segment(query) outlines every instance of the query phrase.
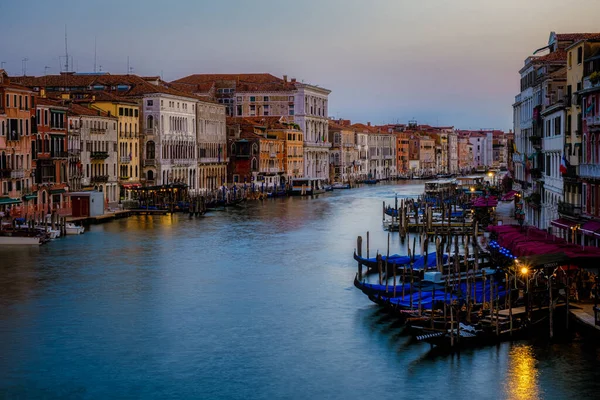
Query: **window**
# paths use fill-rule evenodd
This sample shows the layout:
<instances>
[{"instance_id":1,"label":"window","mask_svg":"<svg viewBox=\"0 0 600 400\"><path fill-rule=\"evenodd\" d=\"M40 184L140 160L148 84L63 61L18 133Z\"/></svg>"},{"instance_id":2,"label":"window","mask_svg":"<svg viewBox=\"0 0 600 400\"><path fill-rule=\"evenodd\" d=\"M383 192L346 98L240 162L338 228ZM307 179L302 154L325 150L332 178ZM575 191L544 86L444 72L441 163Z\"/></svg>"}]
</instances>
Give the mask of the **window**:
<instances>
[{"instance_id":1,"label":"window","mask_svg":"<svg viewBox=\"0 0 600 400\"><path fill-rule=\"evenodd\" d=\"M164 102L165 101L161 100L161 108L163 106ZM137 115L137 110L136 112L136 117Z\"/></svg>"},{"instance_id":2,"label":"window","mask_svg":"<svg viewBox=\"0 0 600 400\"><path fill-rule=\"evenodd\" d=\"M153 106L153 100L147 100L147 106Z\"/></svg>"},{"instance_id":3,"label":"window","mask_svg":"<svg viewBox=\"0 0 600 400\"><path fill-rule=\"evenodd\" d=\"M149 117L148 115L147 122L147 129L153 129L153 117L151 114Z\"/></svg>"},{"instance_id":4,"label":"window","mask_svg":"<svg viewBox=\"0 0 600 400\"><path fill-rule=\"evenodd\" d=\"M250 98L250 102L255 102L255 98L256 100L255 96L251 96Z\"/></svg>"},{"instance_id":5,"label":"window","mask_svg":"<svg viewBox=\"0 0 600 400\"><path fill-rule=\"evenodd\" d=\"M582 52L583 48L581 47L580 46L577 50L577 63L580 64L582 63Z\"/></svg>"},{"instance_id":6,"label":"window","mask_svg":"<svg viewBox=\"0 0 600 400\"><path fill-rule=\"evenodd\" d=\"M151 160L153 160L155 157L155 144L153 141L149 141L146 145L146 159Z\"/></svg>"},{"instance_id":7,"label":"window","mask_svg":"<svg viewBox=\"0 0 600 400\"><path fill-rule=\"evenodd\" d=\"M571 68L572 66L572 54L571 50L568 54L568 68Z\"/></svg>"},{"instance_id":8,"label":"window","mask_svg":"<svg viewBox=\"0 0 600 400\"><path fill-rule=\"evenodd\" d=\"M256 114L256 106L254 105L250 105L250 115L253 116Z\"/></svg>"},{"instance_id":9,"label":"window","mask_svg":"<svg viewBox=\"0 0 600 400\"><path fill-rule=\"evenodd\" d=\"M123 116L124 115L124 111L123 107L119 107L119 116Z\"/></svg>"},{"instance_id":10,"label":"window","mask_svg":"<svg viewBox=\"0 0 600 400\"><path fill-rule=\"evenodd\" d=\"M293 96L289 96L288 100L289 102L293 102L294 101L294 97Z\"/></svg>"},{"instance_id":11,"label":"window","mask_svg":"<svg viewBox=\"0 0 600 400\"><path fill-rule=\"evenodd\" d=\"M289 105L288 115L293 116L294 114L294 105Z\"/></svg>"},{"instance_id":12,"label":"window","mask_svg":"<svg viewBox=\"0 0 600 400\"><path fill-rule=\"evenodd\" d=\"M236 115L238 116L242 116L242 105L237 105L236 110Z\"/></svg>"},{"instance_id":13,"label":"window","mask_svg":"<svg viewBox=\"0 0 600 400\"><path fill-rule=\"evenodd\" d=\"M268 102L269 100L269 96L264 96L263 100L264 102Z\"/></svg>"},{"instance_id":14,"label":"window","mask_svg":"<svg viewBox=\"0 0 600 400\"><path fill-rule=\"evenodd\" d=\"M242 102L243 101L243 97L239 96L238 95L237 100L238 102Z\"/></svg>"},{"instance_id":15,"label":"window","mask_svg":"<svg viewBox=\"0 0 600 400\"><path fill-rule=\"evenodd\" d=\"M263 114L264 116L268 116L269 114L269 105L264 105L263 110Z\"/></svg>"}]
</instances>

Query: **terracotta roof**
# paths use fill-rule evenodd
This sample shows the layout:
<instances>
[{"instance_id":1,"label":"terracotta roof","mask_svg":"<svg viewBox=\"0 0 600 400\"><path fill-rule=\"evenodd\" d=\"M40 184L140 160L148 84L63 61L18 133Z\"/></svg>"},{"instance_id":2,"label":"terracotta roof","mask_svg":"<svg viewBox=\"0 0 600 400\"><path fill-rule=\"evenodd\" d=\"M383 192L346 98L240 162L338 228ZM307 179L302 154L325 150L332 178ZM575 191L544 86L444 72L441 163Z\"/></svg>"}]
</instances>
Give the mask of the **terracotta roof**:
<instances>
[{"instance_id":1,"label":"terracotta roof","mask_svg":"<svg viewBox=\"0 0 600 400\"><path fill-rule=\"evenodd\" d=\"M40 97L36 99L36 104L38 105L56 107L66 107L68 106L64 105L63 101L57 99L53 99L45 97Z\"/></svg>"},{"instance_id":2,"label":"terracotta roof","mask_svg":"<svg viewBox=\"0 0 600 400\"><path fill-rule=\"evenodd\" d=\"M559 34L555 34L558 41L579 41L579 40L595 38L595 37L600 36L600 33L563 33Z\"/></svg>"},{"instance_id":3,"label":"terracotta roof","mask_svg":"<svg viewBox=\"0 0 600 400\"><path fill-rule=\"evenodd\" d=\"M531 63L540 64L538 63L557 62L566 62L567 58L567 52L564 50L559 50L552 52L542 56L534 58Z\"/></svg>"},{"instance_id":4,"label":"terracotta roof","mask_svg":"<svg viewBox=\"0 0 600 400\"><path fill-rule=\"evenodd\" d=\"M352 126L345 126L338 123L332 120L329 120L328 123L328 130L331 131L332 131L353 130Z\"/></svg>"},{"instance_id":5,"label":"terracotta roof","mask_svg":"<svg viewBox=\"0 0 600 400\"><path fill-rule=\"evenodd\" d=\"M366 125L361 123L355 123L350 126L352 129L368 133L377 133L377 129L375 127Z\"/></svg>"},{"instance_id":6,"label":"terracotta roof","mask_svg":"<svg viewBox=\"0 0 600 400\"><path fill-rule=\"evenodd\" d=\"M236 92L277 91L287 91L295 89L295 82L287 81L267 73L259 73L255 74L196 74L181 78L171 83L198 85L199 90L207 91L207 85L214 85L218 83L224 87L223 84L228 83L231 87L235 87Z\"/></svg>"},{"instance_id":7,"label":"terracotta roof","mask_svg":"<svg viewBox=\"0 0 600 400\"><path fill-rule=\"evenodd\" d=\"M78 116L82 116L109 117L107 113L103 111L86 107L72 102L69 106L68 113L70 115Z\"/></svg>"},{"instance_id":8,"label":"terracotta roof","mask_svg":"<svg viewBox=\"0 0 600 400\"><path fill-rule=\"evenodd\" d=\"M276 129L285 130L296 129L289 125L293 123L288 123L282 119L284 117L276 116L261 116L257 117L227 117L226 122L227 125L235 125L257 127L269 129Z\"/></svg>"}]
</instances>

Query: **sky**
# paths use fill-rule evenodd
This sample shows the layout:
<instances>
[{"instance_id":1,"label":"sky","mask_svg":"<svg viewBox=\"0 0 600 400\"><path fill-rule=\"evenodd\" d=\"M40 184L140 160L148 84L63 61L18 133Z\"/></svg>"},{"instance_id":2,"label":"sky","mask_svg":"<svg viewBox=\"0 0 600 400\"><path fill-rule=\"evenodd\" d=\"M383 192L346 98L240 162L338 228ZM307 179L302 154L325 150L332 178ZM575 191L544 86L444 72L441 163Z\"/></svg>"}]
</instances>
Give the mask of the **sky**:
<instances>
[{"instance_id":1,"label":"sky","mask_svg":"<svg viewBox=\"0 0 600 400\"><path fill-rule=\"evenodd\" d=\"M512 104L519 89L519 71L525 59L535 50L546 45L550 32L600 32L600 0L304 0L298 1L278 0L128 0L52 0L0 0L0 62L10 75L22 75L25 57L27 75L58 74L64 64L66 24L68 36L68 52L73 58L73 69L79 72L93 72L96 52L96 68L115 74L126 73L128 65L136 75L161 75L167 82L193 73L248 73L267 72L279 77L283 75L330 89L329 113L332 117L376 124L416 121L425 124L456 127L463 129L512 129Z\"/></svg>"}]
</instances>

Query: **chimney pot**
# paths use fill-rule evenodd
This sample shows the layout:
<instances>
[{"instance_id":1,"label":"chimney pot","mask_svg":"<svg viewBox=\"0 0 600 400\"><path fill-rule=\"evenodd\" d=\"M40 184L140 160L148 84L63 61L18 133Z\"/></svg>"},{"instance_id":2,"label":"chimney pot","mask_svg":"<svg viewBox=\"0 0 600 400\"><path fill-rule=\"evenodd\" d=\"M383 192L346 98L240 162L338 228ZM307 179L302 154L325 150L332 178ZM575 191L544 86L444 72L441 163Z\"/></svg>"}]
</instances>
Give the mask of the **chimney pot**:
<instances>
[{"instance_id":1,"label":"chimney pot","mask_svg":"<svg viewBox=\"0 0 600 400\"><path fill-rule=\"evenodd\" d=\"M367 126L371 127L369 126L371 126L371 122L367 122Z\"/></svg>"},{"instance_id":2,"label":"chimney pot","mask_svg":"<svg viewBox=\"0 0 600 400\"><path fill-rule=\"evenodd\" d=\"M292 78L291 81L291 83L296 83L296 78Z\"/></svg>"},{"instance_id":3,"label":"chimney pot","mask_svg":"<svg viewBox=\"0 0 600 400\"><path fill-rule=\"evenodd\" d=\"M286 84L287 82L287 77L288 79L287 75L283 75L283 79Z\"/></svg>"}]
</instances>

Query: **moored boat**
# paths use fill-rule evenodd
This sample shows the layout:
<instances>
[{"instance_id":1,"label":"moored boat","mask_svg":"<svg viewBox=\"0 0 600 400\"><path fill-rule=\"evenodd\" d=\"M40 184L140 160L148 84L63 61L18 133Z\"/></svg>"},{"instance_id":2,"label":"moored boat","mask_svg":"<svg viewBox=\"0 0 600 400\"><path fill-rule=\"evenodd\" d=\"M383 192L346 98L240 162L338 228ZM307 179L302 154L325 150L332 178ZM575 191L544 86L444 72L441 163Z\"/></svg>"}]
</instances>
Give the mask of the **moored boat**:
<instances>
[{"instance_id":1,"label":"moored boat","mask_svg":"<svg viewBox=\"0 0 600 400\"><path fill-rule=\"evenodd\" d=\"M69 235L74 235L83 234L85 230L86 229L82 226L77 225L71 222L67 222L65 227L66 229L66 234Z\"/></svg>"},{"instance_id":2,"label":"moored boat","mask_svg":"<svg viewBox=\"0 0 600 400\"><path fill-rule=\"evenodd\" d=\"M40 245L46 242L45 236L38 232L34 231L29 232L17 230L8 231L4 230L5 231L0 231L0 245Z\"/></svg>"}]
</instances>

